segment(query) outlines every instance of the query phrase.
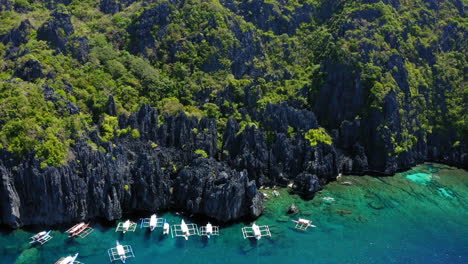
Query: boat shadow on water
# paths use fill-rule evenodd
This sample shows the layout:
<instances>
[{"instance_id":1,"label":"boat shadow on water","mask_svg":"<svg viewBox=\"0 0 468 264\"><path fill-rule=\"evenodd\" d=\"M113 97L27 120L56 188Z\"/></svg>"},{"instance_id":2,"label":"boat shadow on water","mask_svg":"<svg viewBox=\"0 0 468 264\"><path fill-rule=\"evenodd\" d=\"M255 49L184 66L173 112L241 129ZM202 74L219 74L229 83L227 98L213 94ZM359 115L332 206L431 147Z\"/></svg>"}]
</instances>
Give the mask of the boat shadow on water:
<instances>
[{"instance_id":1,"label":"boat shadow on water","mask_svg":"<svg viewBox=\"0 0 468 264\"><path fill-rule=\"evenodd\" d=\"M147 227L144 233L144 240L148 240L147 241L151 240L152 236L152 234L153 232L148 228Z\"/></svg>"},{"instance_id":2,"label":"boat shadow on water","mask_svg":"<svg viewBox=\"0 0 468 264\"><path fill-rule=\"evenodd\" d=\"M117 234L118 239L116 240L120 241L124 241L125 239L125 234L122 232L118 232L118 236Z\"/></svg>"},{"instance_id":3,"label":"boat shadow on water","mask_svg":"<svg viewBox=\"0 0 468 264\"><path fill-rule=\"evenodd\" d=\"M176 238L175 241L176 248L184 249L188 247L187 246L188 240L187 240L180 238Z\"/></svg>"},{"instance_id":4,"label":"boat shadow on water","mask_svg":"<svg viewBox=\"0 0 468 264\"><path fill-rule=\"evenodd\" d=\"M262 249L266 249L271 247L276 243L275 240L270 237L263 237L259 240L253 239L247 239L246 243L242 243L240 246L240 251L242 255L248 255L254 252L258 254L258 250Z\"/></svg>"},{"instance_id":5,"label":"boat shadow on water","mask_svg":"<svg viewBox=\"0 0 468 264\"><path fill-rule=\"evenodd\" d=\"M210 239L208 237L204 236L201 237L202 248L208 247L209 245L209 241Z\"/></svg>"},{"instance_id":6,"label":"boat shadow on water","mask_svg":"<svg viewBox=\"0 0 468 264\"><path fill-rule=\"evenodd\" d=\"M309 230L301 230L294 227L288 227L288 230L292 231L297 234L306 235L309 233Z\"/></svg>"}]
</instances>

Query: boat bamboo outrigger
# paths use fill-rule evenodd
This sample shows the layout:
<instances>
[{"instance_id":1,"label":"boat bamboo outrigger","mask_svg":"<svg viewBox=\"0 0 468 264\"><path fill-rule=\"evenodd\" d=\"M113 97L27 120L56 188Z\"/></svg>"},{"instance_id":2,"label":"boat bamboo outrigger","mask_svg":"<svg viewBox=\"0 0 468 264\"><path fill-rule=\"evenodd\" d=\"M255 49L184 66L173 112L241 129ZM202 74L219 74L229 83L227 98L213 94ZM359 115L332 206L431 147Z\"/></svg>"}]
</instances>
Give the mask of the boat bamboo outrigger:
<instances>
[{"instance_id":1,"label":"boat bamboo outrigger","mask_svg":"<svg viewBox=\"0 0 468 264\"><path fill-rule=\"evenodd\" d=\"M121 263L125 263L127 258L134 258L135 256L133 252L132 247L129 245L121 245L117 240L116 242L116 246L115 248L111 248L108 250L108 254L111 262L117 261L119 260L123 262Z\"/></svg>"},{"instance_id":2,"label":"boat bamboo outrigger","mask_svg":"<svg viewBox=\"0 0 468 264\"><path fill-rule=\"evenodd\" d=\"M77 256L78 258L78 253L77 253L73 256L69 256L60 258L55 264L84 264L76 260Z\"/></svg>"},{"instance_id":3,"label":"boat bamboo outrigger","mask_svg":"<svg viewBox=\"0 0 468 264\"><path fill-rule=\"evenodd\" d=\"M31 241L29 242L30 244L37 243L41 244L42 245L49 241L51 238L52 240L52 236L50 236L50 232L52 231L42 231L31 237L30 236Z\"/></svg>"},{"instance_id":4,"label":"boat bamboo outrigger","mask_svg":"<svg viewBox=\"0 0 468 264\"><path fill-rule=\"evenodd\" d=\"M252 227L243 227L242 230L244 239L251 238L255 238L256 240L260 240L261 238L265 236L270 236L271 238L271 233L268 226L264 225L265 226L259 226L255 224L257 223L253 223Z\"/></svg>"},{"instance_id":5,"label":"boat bamboo outrigger","mask_svg":"<svg viewBox=\"0 0 468 264\"><path fill-rule=\"evenodd\" d=\"M219 227L217 226L212 226L211 223L207 222L209 223L205 226L200 227L200 236L207 236L209 238L213 235L219 236Z\"/></svg>"},{"instance_id":6,"label":"boat bamboo outrigger","mask_svg":"<svg viewBox=\"0 0 468 264\"><path fill-rule=\"evenodd\" d=\"M173 238L176 237L184 237L187 241L188 239L188 237L194 235L199 235L199 231L197 225L195 224L186 224L184 220L182 220L180 225L172 225L171 231L171 235Z\"/></svg>"},{"instance_id":7,"label":"boat bamboo outrigger","mask_svg":"<svg viewBox=\"0 0 468 264\"><path fill-rule=\"evenodd\" d=\"M140 225L140 228L147 228L149 227L151 231L158 227L163 227L165 220L164 218L157 218L156 214L152 214L150 218L143 218Z\"/></svg>"},{"instance_id":8,"label":"boat bamboo outrigger","mask_svg":"<svg viewBox=\"0 0 468 264\"><path fill-rule=\"evenodd\" d=\"M292 222L296 223L296 224L295 228L300 230L305 231L309 228L307 227L315 227L317 226L313 225L311 220L309 220L300 218L297 220L292 220Z\"/></svg>"},{"instance_id":9,"label":"boat bamboo outrigger","mask_svg":"<svg viewBox=\"0 0 468 264\"><path fill-rule=\"evenodd\" d=\"M126 222L120 222L116 228L115 232L123 232L124 234L127 232L133 232L135 231L137 227L137 223L135 223L129 220L124 221Z\"/></svg>"},{"instance_id":10,"label":"boat bamboo outrigger","mask_svg":"<svg viewBox=\"0 0 468 264\"><path fill-rule=\"evenodd\" d=\"M93 232L95 230L92 228L88 226L90 225L83 222L80 223L75 225L66 231L65 232L70 234L69 237L77 237L84 238Z\"/></svg>"}]
</instances>

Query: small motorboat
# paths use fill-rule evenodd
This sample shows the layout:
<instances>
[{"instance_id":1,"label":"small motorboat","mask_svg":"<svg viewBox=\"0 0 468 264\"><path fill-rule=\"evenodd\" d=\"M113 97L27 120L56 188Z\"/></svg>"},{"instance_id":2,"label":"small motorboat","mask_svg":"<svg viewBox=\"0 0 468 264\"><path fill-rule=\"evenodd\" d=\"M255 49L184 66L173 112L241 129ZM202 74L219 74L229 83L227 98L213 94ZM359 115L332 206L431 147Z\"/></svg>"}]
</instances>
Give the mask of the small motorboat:
<instances>
[{"instance_id":1,"label":"small motorboat","mask_svg":"<svg viewBox=\"0 0 468 264\"><path fill-rule=\"evenodd\" d=\"M90 225L83 222L78 224L77 224L65 232L70 234L69 237L72 237L79 236L83 233L85 232L86 233L90 231L92 232L92 229L88 227Z\"/></svg>"},{"instance_id":2,"label":"small motorboat","mask_svg":"<svg viewBox=\"0 0 468 264\"><path fill-rule=\"evenodd\" d=\"M30 242L31 243L35 242L35 240L38 240L46 236L50 233L50 231L46 232L48 231L42 231L38 233L32 237L30 238L34 240Z\"/></svg>"},{"instance_id":3,"label":"small motorboat","mask_svg":"<svg viewBox=\"0 0 468 264\"><path fill-rule=\"evenodd\" d=\"M292 222L296 223L296 224L295 228L300 230L305 231L309 228L307 227L315 227L317 226L313 225L311 220L299 218L298 220L292 220Z\"/></svg>"},{"instance_id":4,"label":"small motorboat","mask_svg":"<svg viewBox=\"0 0 468 264\"><path fill-rule=\"evenodd\" d=\"M50 236L51 231L42 231L38 233L30 238L32 240L28 243L31 243L29 244L36 243L36 242L41 244L42 245L49 241L52 237L53 236Z\"/></svg>"}]
</instances>

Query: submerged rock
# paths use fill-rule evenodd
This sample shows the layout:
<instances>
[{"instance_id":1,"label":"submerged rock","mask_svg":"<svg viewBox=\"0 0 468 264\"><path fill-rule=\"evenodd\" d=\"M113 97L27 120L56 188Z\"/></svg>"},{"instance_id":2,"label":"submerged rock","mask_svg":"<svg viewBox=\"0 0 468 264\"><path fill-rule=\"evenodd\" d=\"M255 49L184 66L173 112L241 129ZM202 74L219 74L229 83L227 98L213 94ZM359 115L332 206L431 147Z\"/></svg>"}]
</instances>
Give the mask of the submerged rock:
<instances>
[{"instance_id":1,"label":"submerged rock","mask_svg":"<svg viewBox=\"0 0 468 264\"><path fill-rule=\"evenodd\" d=\"M294 204L291 204L289 208L288 209L287 213L290 214L297 214L299 212L299 208Z\"/></svg>"},{"instance_id":2,"label":"submerged rock","mask_svg":"<svg viewBox=\"0 0 468 264\"><path fill-rule=\"evenodd\" d=\"M382 202L378 201L373 201L368 203L369 207L374 208L372 209L380 210L385 208L385 206Z\"/></svg>"},{"instance_id":3,"label":"submerged rock","mask_svg":"<svg viewBox=\"0 0 468 264\"><path fill-rule=\"evenodd\" d=\"M341 216L345 216L353 213L353 211L349 209L336 209L336 212Z\"/></svg>"},{"instance_id":4,"label":"submerged rock","mask_svg":"<svg viewBox=\"0 0 468 264\"><path fill-rule=\"evenodd\" d=\"M281 216L275 221L282 223L290 222L289 221L289 217L285 216Z\"/></svg>"},{"instance_id":5,"label":"submerged rock","mask_svg":"<svg viewBox=\"0 0 468 264\"><path fill-rule=\"evenodd\" d=\"M305 216L311 216L313 214L312 211L302 211L302 214Z\"/></svg>"},{"instance_id":6,"label":"submerged rock","mask_svg":"<svg viewBox=\"0 0 468 264\"><path fill-rule=\"evenodd\" d=\"M22 264L39 263L40 252L39 251L37 248L29 248L31 249L27 249L21 253L18 257L15 262L15 264Z\"/></svg>"}]
</instances>

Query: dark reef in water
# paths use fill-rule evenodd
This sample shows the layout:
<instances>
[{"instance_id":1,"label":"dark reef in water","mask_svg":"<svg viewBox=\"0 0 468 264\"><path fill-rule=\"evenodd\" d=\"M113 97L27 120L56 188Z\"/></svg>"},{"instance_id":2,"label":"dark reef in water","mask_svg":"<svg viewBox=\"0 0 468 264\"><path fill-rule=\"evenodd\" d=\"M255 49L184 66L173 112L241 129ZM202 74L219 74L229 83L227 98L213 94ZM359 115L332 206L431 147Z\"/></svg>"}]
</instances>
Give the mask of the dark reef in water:
<instances>
[{"instance_id":1,"label":"dark reef in water","mask_svg":"<svg viewBox=\"0 0 468 264\"><path fill-rule=\"evenodd\" d=\"M164 122L159 122L157 109L145 105L136 113L128 117L119 116L120 129L131 127L139 130L140 138L123 135L110 142L103 142L96 131L89 132L89 139L78 141L72 150L73 157L67 166L41 168L40 162L32 156L19 161L7 151L0 152L0 223L15 227L34 224L54 224L84 220L104 216L107 220L119 219L124 212L181 209L191 213L201 214L223 221L258 217L263 209L262 195L257 190L260 185L285 185L292 181L296 184L294 190L309 198L328 181L335 179L339 172L359 174L373 172L389 174L407 168L425 160L431 160L468 168L466 152L455 149L445 150L429 143L396 159L375 161L368 156L376 154L362 146L353 128L363 126L358 123L345 123L334 133L337 144L330 146L322 142L312 147L300 132L293 137L288 136L288 127L293 127L297 132L319 127L313 112L296 109L285 104L268 106L258 119L267 131L273 131L274 138L268 141L265 131L250 125L241 130L236 120L230 120L223 134L223 145L218 149L218 133L215 121L207 118L199 119L187 117L183 112L176 116L165 115ZM108 113L115 113L114 106L110 97ZM194 150L205 150L207 158L200 157ZM348 152L341 148L351 144L353 151ZM90 146L89 141L97 145L97 149Z\"/></svg>"}]
</instances>

